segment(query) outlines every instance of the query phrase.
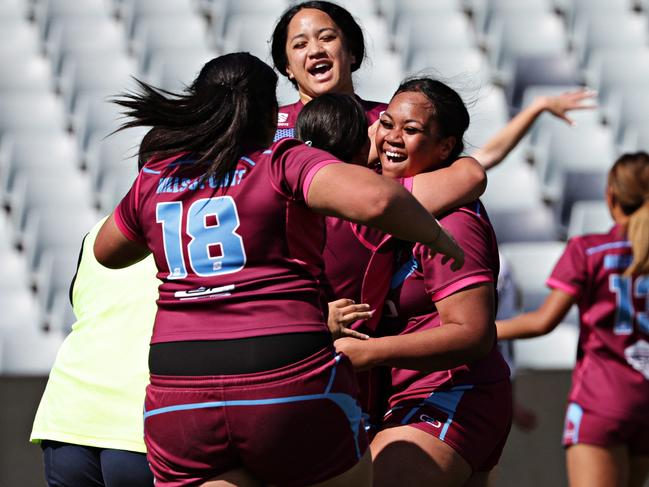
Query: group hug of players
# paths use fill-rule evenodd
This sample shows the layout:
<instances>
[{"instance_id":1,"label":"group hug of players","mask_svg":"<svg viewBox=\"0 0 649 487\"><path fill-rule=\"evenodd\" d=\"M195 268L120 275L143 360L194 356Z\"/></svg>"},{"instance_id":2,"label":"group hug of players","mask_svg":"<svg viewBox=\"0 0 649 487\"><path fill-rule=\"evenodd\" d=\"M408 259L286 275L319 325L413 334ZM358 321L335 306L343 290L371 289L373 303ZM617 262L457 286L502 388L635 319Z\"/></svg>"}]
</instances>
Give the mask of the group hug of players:
<instances>
[{"instance_id":1,"label":"group hug of players","mask_svg":"<svg viewBox=\"0 0 649 487\"><path fill-rule=\"evenodd\" d=\"M145 461L121 464L120 474L102 472L106 445L52 432L56 421L42 402L31 439L43 441L46 475L49 485L143 485L143 480L109 482L110 475L143 479L151 470L157 486L299 486L486 485L505 445L512 421L512 397L508 366L495 345L497 338L524 338L550 332L577 302L582 320L578 356L567 410L564 438L571 486L641 486L649 469L649 274L649 154L623 154L611 168L606 197L615 225L608 234L572 238L548 281L551 293L539 310L495 324L499 259L496 238L485 209L478 199L485 186L486 150L464 158L463 136L471 120L461 96L446 84L426 76L408 79L400 85L387 105L355 97L352 76L364 58L363 32L348 11L332 3L315 1L293 5L280 17L271 40L274 67L294 83L301 99L293 105L277 108L275 70L248 53L227 54L209 61L185 92L173 96L140 82L140 91L117 99L129 117L124 127L151 126L139 149L140 172L129 193L85 244L79 271L89 258L110 269L128 268L152 254L160 285L149 351L144 417ZM577 106L585 94L572 94L575 106L543 107L553 113ZM55 386L56 364L43 401ZM516 122L524 130L529 124L524 113Z\"/></svg>"}]
</instances>

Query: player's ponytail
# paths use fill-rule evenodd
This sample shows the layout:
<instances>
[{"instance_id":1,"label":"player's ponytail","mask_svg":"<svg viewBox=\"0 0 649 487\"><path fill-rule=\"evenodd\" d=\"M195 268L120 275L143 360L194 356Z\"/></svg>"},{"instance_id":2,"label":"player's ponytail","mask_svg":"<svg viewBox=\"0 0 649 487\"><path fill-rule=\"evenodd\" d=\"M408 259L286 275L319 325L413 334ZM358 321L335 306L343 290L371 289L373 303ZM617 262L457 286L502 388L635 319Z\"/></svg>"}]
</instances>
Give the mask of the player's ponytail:
<instances>
[{"instance_id":1,"label":"player's ponytail","mask_svg":"<svg viewBox=\"0 0 649 487\"><path fill-rule=\"evenodd\" d=\"M161 158L184 152L196 154L196 164L205 166L204 177L227 182L232 179L226 177L236 166L245 146L270 144L276 128L277 99L275 95L277 75L268 65L248 53L230 53L207 62L193 83L182 93L178 94L158 89L137 79L141 91L127 94L113 101L126 109L125 114L130 118L120 129L138 126L152 126L143 139L139 151L140 166L152 157Z\"/></svg>"},{"instance_id":2,"label":"player's ponytail","mask_svg":"<svg viewBox=\"0 0 649 487\"><path fill-rule=\"evenodd\" d=\"M625 275L649 273L649 155L645 152L624 154L615 163L609 174L609 187L613 197L620 206L625 215L629 215L629 219L626 230L632 248L633 258L631 265L625 271Z\"/></svg>"}]
</instances>

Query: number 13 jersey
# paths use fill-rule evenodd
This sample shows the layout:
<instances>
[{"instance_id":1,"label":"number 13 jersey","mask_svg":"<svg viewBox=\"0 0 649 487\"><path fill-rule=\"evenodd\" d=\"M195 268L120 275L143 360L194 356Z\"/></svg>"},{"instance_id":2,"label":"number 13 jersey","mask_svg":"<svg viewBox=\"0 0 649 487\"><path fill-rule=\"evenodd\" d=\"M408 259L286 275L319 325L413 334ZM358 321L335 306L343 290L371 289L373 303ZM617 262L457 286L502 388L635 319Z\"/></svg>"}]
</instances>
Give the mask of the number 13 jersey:
<instances>
[{"instance_id":1,"label":"number 13 jersey","mask_svg":"<svg viewBox=\"0 0 649 487\"><path fill-rule=\"evenodd\" d=\"M153 253L160 281L158 309L151 343L193 340L215 340L297 332L327 331L324 311L326 304L321 292L322 258L325 236L324 218L312 212L306 205L309 184L318 170L328 164L340 162L325 152L308 147L295 140L289 139L275 143L269 150L250 151L239 160L236 167L227 177L231 184L226 191L220 181L202 179L204 168L194 166L195 156L184 154L163 160L151 160L141 170L131 189L115 210L115 222L126 237L146 245Z\"/></svg>"},{"instance_id":2,"label":"number 13 jersey","mask_svg":"<svg viewBox=\"0 0 649 487\"><path fill-rule=\"evenodd\" d=\"M649 404L649 275L623 276L632 259L632 250L621 226L615 226L609 233L585 235L571 239L547 282L549 287L567 292L576 299L580 313L580 333L576 363L569 400L609 418L646 420Z\"/></svg>"}]
</instances>

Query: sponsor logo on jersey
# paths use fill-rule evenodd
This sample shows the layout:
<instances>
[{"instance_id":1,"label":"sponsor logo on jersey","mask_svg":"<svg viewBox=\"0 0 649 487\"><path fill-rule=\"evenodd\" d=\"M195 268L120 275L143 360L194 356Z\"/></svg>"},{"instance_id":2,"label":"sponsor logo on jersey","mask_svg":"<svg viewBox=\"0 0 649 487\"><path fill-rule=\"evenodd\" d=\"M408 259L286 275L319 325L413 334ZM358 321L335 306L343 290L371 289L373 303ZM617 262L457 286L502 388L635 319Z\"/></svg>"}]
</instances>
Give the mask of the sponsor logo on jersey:
<instances>
[{"instance_id":1,"label":"sponsor logo on jersey","mask_svg":"<svg viewBox=\"0 0 649 487\"><path fill-rule=\"evenodd\" d=\"M625 356L628 364L643 375L649 381L649 343L644 340L640 340L625 349Z\"/></svg>"},{"instance_id":2,"label":"sponsor logo on jersey","mask_svg":"<svg viewBox=\"0 0 649 487\"><path fill-rule=\"evenodd\" d=\"M211 288L202 287L186 291L178 291L174 293L174 297L181 300L190 300L208 297L213 297L228 296L232 294L229 292L235 289L235 284Z\"/></svg>"},{"instance_id":3,"label":"sponsor logo on jersey","mask_svg":"<svg viewBox=\"0 0 649 487\"><path fill-rule=\"evenodd\" d=\"M440 421L433 418L425 414L421 414L419 418L421 421L426 423L437 429L441 428L442 424Z\"/></svg>"}]
</instances>

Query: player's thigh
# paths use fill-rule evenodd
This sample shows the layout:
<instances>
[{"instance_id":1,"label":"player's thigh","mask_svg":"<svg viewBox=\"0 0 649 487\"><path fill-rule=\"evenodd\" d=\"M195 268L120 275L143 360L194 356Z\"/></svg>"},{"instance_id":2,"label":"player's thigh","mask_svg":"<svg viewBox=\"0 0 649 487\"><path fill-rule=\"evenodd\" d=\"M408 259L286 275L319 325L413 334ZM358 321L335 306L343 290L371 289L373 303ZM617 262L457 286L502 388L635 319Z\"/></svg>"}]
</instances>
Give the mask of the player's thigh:
<instances>
[{"instance_id":1,"label":"player's thigh","mask_svg":"<svg viewBox=\"0 0 649 487\"><path fill-rule=\"evenodd\" d=\"M203 487L262 487L262 484L256 479L249 472L244 469L234 469L217 476L200 485Z\"/></svg>"},{"instance_id":2,"label":"player's thigh","mask_svg":"<svg viewBox=\"0 0 649 487\"><path fill-rule=\"evenodd\" d=\"M145 454L123 450L109 449L103 449L100 454L101 465L104 482L106 487L153 487L154 483L153 479L153 475L149 467Z\"/></svg>"},{"instance_id":3,"label":"player's thigh","mask_svg":"<svg viewBox=\"0 0 649 487\"><path fill-rule=\"evenodd\" d=\"M628 483L629 487L643 487L645 484L649 475L649 456L643 456L631 456L629 460L629 481Z\"/></svg>"},{"instance_id":4,"label":"player's thigh","mask_svg":"<svg viewBox=\"0 0 649 487\"><path fill-rule=\"evenodd\" d=\"M463 486L473 473L470 466L453 448L436 437L420 429L408 426L397 426L380 431L371 443L371 448L374 465L374 486L381 487L387 487L397 485L446 487Z\"/></svg>"},{"instance_id":5,"label":"player's thigh","mask_svg":"<svg viewBox=\"0 0 649 487\"><path fill-rule=\"evenodd\" d=\"M44 441L42 445L45 474L46 481L49 487L103 487L103 482L98 449L85 446L51 441Z\"/></svg>"},{"instance_id":6,"label":"player's thigh","mask_svg":"<svg viewBox=\"0 0 649 487\"><path fill-rule=\"evenodd\" d=\"M627 487L629 472L628 454L625 446L604 447L586 444L577 444L567 448L566 454L568 477L570 487Z\"/></svg>"}]
</instances>

